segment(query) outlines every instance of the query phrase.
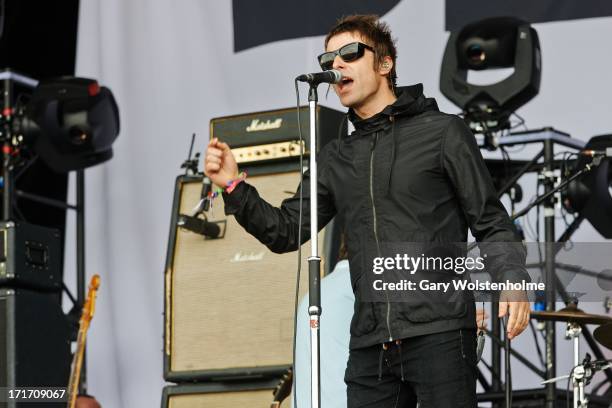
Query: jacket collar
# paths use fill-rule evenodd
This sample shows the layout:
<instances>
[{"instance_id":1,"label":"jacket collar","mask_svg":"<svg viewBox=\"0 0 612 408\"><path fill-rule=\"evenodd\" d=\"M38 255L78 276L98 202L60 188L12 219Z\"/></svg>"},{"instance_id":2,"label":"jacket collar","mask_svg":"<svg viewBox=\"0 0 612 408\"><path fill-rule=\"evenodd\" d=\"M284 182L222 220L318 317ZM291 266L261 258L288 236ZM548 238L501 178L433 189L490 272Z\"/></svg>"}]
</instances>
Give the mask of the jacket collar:
<instances>
[{"instance_id":1,"label":"jacket collar","mask_svg":"<svg viewBox=\"0 0 612 408\"><path fill-rule=\"evenodd\" d=\"M423 94L423 85L419 83L415 85L396 88L397 100L392 104L387 106L379 113L367 119L361 119L351 107L348 112L348 116L358 133L369 133L381 128L390 122L389 117L413 116L429 110L438 110L437 104L433 98L426 98Z\"/></svg>"}]
</instances>

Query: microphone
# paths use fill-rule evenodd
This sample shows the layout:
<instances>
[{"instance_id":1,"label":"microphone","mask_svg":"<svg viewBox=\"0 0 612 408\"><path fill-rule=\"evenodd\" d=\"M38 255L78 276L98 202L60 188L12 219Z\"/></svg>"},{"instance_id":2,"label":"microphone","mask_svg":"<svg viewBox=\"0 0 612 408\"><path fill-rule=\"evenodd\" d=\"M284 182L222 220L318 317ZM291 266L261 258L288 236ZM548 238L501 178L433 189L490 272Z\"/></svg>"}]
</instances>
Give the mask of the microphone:
<instances>
[{"instance_id":1,"label":"microphone","mask_svg":"<svg viewBox=\"0 0 612 408\"><path fill-rule=\"evenodd\" d=\"M477 352L476 350L477 357L477 362L480 362L484 349L485 343L485 339L484 332L482 331L478 333L477 338Z\"/></svg>"},{"instance_id":2,"label":"microphone","mask_svg":"<svg viewBox=\"0 0 612 408\"><path fill-rule=\"evenodd\" d=\"M216 223L207 221L207 220L192 216L180 214L177 223L178 226L186 229L197 234L213 239L218 238L221 232L221 228Z\"/></svg>"},{"instance_id":3,"label":"microphone","mask_svg":"<svg viewBox=\"0 0 612 408\"><path fill-rule=\"evenodd\" d=\"M340 71L332 69L330 70L314 73L300 75L295 79L302 82L307 82L312 85L316 85L322 83L329 83L331 84L340 82L342 79L342 74Z\"/></svg>"},{"instance_id":4,"label":"microphone","mask_svg":"<svg viewBox=\"0 0 612 408\"><path fill-rule=\"evenodd\" d=\"M212 182L207 176L203 176L202 183L201 197L200 200L193 210L193 216L195 217L203 212L207 212L210 208L210 201L209 197L208 197L212 190Z\"/></svg>"}]
</instances>

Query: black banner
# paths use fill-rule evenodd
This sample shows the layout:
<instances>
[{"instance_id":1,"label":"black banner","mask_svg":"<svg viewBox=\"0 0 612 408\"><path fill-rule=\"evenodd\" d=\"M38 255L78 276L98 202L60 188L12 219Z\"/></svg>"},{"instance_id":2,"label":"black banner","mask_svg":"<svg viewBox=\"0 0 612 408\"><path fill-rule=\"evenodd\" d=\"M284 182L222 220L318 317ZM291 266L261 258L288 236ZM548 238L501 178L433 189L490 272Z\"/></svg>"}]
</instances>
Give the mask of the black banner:
<instances>
[{"instance_id":1,"label":"black banner","mask_svg":"<svg viewBox=\"0 0 612 408\"><path fill-rule=\"evenodd\" d=\"M517 17L532 23L612 16L612 1L606 0L540 0L536 1L530 0L460 0L447 0L445 14L445 29L451 31L457 31L467 24L476 21L489 17L504 16Z\"/></svg>"},{"instance_id":2,"label":"black banner","mask_svg":"<svg viewBox=\"0 0 612 408\"><path fill-rule=\"evenodd\" d=\"M339 17L354 14L375 14L382 16L398 4L400 0L270 0L233 0L234 40L234 52L245 50L260 45L281 40L326 34Z\"/></svg>"}]
</instances>

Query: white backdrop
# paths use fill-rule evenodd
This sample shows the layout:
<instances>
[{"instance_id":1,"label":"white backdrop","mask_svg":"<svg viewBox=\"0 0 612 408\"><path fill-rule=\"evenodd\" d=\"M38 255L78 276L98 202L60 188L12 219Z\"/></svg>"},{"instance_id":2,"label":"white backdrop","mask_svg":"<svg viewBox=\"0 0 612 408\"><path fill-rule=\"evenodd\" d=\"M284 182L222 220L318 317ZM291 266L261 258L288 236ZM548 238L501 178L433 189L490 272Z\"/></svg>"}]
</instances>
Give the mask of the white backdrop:
<instances>
[{"instance_id":1,"label":"white backdrop","mask_svg":"<svg viewBox=\"0 0 612 408\"><path fill-rule=\"evenodd\" d=\"M89 336L89 389L106 407L129 408L159 406L162 386L163 273L174 180L187 153L191 134L197 132L198 151L204 147L210 119L217 116L292 106L295 102L292 79L296 74L318 70L315 57L322 49L323 36L282 41L257 47L235 54L233 48L232 6L230 1L182 0L178 2L155 0L81 0L77 60L77 75L96 78L115 93L121 112L121 133L114 147L115 157L109 162L87 171L87 272L101 274L102 281L97 310ZM551 125L586 141L594 134L612 133L611 107L612 83L609 71L612 55L602 50L608 38L612 38L612 17L535 25L542 45L543 68L541 94L520 111L530 128ZM437 98L442 111L458 112L438 91L440 63L448 34L444 30L444 0L403 0L385 16L398 40L398 65L399 85L424 82L426 94ZM74 277L73 219L69 219L66 277ZM534 378L516 362L514 387L535 386ZM586 222L576 235L577 240L589 241L601 239ZM515 347L526 350L533 349L530 334L516 341ZM340 109L337 99L332 93L323 104ZM563 374L569 367L569 358L558 367ZM559 339L559 349L564 350L565 344ZM601 306L592 306L601 314Z\"/></svg>"}]
</instances>

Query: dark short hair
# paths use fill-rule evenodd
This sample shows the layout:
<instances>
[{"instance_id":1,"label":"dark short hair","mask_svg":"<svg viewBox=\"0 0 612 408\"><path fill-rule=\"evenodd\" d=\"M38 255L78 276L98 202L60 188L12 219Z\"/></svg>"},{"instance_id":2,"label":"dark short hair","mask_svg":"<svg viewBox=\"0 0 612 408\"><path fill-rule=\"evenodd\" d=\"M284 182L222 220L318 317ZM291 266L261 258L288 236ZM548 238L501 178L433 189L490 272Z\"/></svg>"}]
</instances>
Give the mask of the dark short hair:
<instances>
[{"instance_id":1,"label":"dark short hair","mask_svg":"<svg viewBox=\"0 0 612 408\"><path fill-rule=\"evenodd\" d=\"M330 39L334 36L344 32L357 33L375 49L375 70L383 61L384 57L389 56L393 62L392 68L387 78L389 86L392 90L395 88L397 76L396 71L396 64L397 52L395 42L391 35L391 31L386 23L380 21L378 15L351 15L340 18L337 22L330 30L325 39L325 45L326 49Z\"/></svg>"}]
</instances>

